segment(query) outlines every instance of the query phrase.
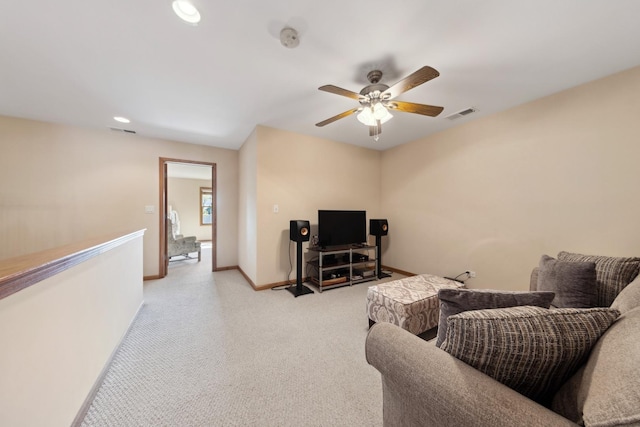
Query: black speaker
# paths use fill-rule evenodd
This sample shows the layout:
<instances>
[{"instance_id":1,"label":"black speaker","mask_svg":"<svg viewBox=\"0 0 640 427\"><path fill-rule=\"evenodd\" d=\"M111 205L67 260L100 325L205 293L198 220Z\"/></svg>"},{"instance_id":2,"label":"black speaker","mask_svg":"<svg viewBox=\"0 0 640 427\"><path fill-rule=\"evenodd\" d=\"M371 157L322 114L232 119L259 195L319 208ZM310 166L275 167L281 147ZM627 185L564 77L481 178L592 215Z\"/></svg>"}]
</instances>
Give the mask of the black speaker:
<instances>
[{"instance_id":1,"label":"black speaker","mask_svg":"<svg viewBox=\"0 0 640 427\"><path fill-rule=\"evenodd\" d=\"M387 219L370 219L370 230L369 234L376 236L376 242L378 257L377 269L376 273L379 278L391 277L390 275L382 272L382 257L381 236L386 236L388 233L388 223Z\"/></svg>"},{"instance_id":2,"label":"black speaker","mask_svg":"<svg viewBox=\"0 0 640 427\"><path fill-rule=\"evenodd\" d=\"M388 234L388 223L387 219L370 219L370 235L379 236L384 236Z\"/></svg>"},{"instance_id":3,"label":"black speaker","mask_svg":"<svg viewBox=\"0 0 640 427\"><path fill-rule=\"evenodd\" d=\"M290 220L290 240L298 242L305 242L310 240L310 222L306 220Z\"/></svg>"},{"instance_id":4,"label":"black speaker","mask_svg":"<svg viewBox=\"0 0 640 427\"><path fill-rule=\"evenodd\" d=\"M302 242L310 241L310 222L306 220L290 220L290 240L296 242L296 286L290 286L286 289L296 297L302 295L315 293L313 291L302 284Z\"/></svg>"}]
</instances>

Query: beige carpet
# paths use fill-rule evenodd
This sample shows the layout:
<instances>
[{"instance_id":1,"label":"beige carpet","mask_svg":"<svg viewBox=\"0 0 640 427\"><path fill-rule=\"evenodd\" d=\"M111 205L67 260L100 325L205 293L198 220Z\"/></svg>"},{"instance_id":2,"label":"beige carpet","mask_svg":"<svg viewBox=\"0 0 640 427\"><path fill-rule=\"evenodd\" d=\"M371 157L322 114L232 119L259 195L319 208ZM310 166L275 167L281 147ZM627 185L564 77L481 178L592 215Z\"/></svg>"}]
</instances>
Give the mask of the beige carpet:
<instances>
[{"instance_id":1,"label":"beige carpet","mask_svg":"<svg viewBox=\"0 0 640 427\"><path fill-rule=\"evenodd\" d=\"M364 345L368 327L365 307L367 286L380 282L372 282L325 291L295 298L287 291L254 291L244 280L238 271L208 272L210 251L204 250L202 263L190 260L172 264L167 278L144 283L145 304L117 354L83 422L82 426L380 426L382 422L382 401L380 375L365 362Z\"/></svg>"}]
</instances>

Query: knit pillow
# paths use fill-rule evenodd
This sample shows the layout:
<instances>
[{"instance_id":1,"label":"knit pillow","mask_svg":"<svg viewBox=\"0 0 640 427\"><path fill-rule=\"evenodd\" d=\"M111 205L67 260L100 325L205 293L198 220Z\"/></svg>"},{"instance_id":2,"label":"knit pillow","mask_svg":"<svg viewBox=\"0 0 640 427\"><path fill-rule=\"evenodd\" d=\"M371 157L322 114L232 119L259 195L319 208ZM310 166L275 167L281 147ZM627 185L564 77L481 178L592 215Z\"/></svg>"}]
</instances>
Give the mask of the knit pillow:
<instances>
[{"instance_id":1,"label":"knit pillow","mask_svg":"<svg viewBox=\"0 0 640 427\"><path fill-rule=\"evenodd\" d=\"M640 258L635 257L633 258L598 256L584 255L575 253L571 253L562 251L558 255L558 260L562 261L585 262L594 262L596 271L596 297L595 306L605 307L609 307L623 288L624 288L636 278L640 271Z\"/></svg>"},{"instance_id":2,"label":"knit pillow","mask_svg":"<svg viewBox=\"0 0 640 427\"><path fill-rule=\"evenodd\" d=\"M545 308L549 308L551 303L555 296L554 292L514 292L487 290L455 289L440 289L438 292L438 297L440 301L440 310L438 330L437 335L436 346L440 347L446 336L447 328L447 321L448 317L465 311L498 308L504 308L518 306L537 306Z\"/></svg>"},{"instance_id":3,"label":"knit pillow","mask_svg":"<svg viewBox=\"0 0 640 427\"><path fill-rule=\"evenodd\" d=\"M541 291L554 291L556 295L552 303L553 307L564 308L588 308L596 306L596 267L594 262L574 262L557 260L544 254L540 259L538 271L538 284L537 289Z\"/></svg>"},{"instance_id":4,"label":"knit pillow","mask_svg":"<svg viewBox=\"0 0 640 427\"><path fill-rule=\"evenodd\" d=\"M613 302L610 307L619 311L623 314L635 308L640 306L640 274L628 285L621 291Z\"/></svg>"},{"instance_id":5,"label":"knit pillow","mask_svg":"<svg viewBox=\"0 0 640 427\"><path fill-rule=\"evenodd\" d=\"M441 348L462 361L526 396L543 404L548 404L556 391L585 361L592 347L619 315L618 310L601 308L581 309L547 309L530 306L469 311L449 317L446 339Z\"/></svg>"}]
</instances>

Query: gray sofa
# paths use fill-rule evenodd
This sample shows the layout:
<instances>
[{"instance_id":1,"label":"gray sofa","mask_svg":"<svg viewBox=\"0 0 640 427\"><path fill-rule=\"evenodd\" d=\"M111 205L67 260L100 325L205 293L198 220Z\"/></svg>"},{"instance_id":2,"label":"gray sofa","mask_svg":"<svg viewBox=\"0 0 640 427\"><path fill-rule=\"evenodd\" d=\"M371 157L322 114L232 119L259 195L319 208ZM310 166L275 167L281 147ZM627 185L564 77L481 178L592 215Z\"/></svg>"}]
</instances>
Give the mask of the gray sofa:
<instances>
[{"instance_id":1,"label":"gray sofa","mask_svg":"<svg viewBox=\"0 0 640 427\"><path fill-rule=\"evenodd\" d=\"M366 341L366 360L382 374L384 426L432 426L437 427L456 426L569 426L573 425L602 426L640 426L640 276L621 291L610 306L621 313L620 317L607 329L591 350L586 362L555 394L549 408L537 403L459 360L435 346L435 340L425 341L394 325L387 323L379 323L372 327ZM532 288L536 288L534 276Z\"/></svg>"}]
</instances>

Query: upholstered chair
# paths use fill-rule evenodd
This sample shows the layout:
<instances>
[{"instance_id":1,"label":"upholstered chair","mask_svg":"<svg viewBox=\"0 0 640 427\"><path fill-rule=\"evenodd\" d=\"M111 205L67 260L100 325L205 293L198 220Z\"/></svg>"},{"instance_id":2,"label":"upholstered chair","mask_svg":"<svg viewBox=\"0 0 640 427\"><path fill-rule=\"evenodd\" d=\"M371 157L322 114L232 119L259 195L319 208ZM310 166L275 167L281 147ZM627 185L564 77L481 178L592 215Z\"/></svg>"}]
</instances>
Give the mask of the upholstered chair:
<instances>
[{"instance_id":1,"label":"upholstered chair","mask_svg":"<svg viewBox=\"0 0 640 427\"><path fill-rule=\"evenodd\" d=\"M197 241L195 236L184 237L181 235L174 235L172 231L173 229L171 220L167 220L167 249L168 257L182 256L188 259L191 258L189 254L197 252L198 256L198 262L201 261L201 243Z\"/></svg>"}]
</instances>

